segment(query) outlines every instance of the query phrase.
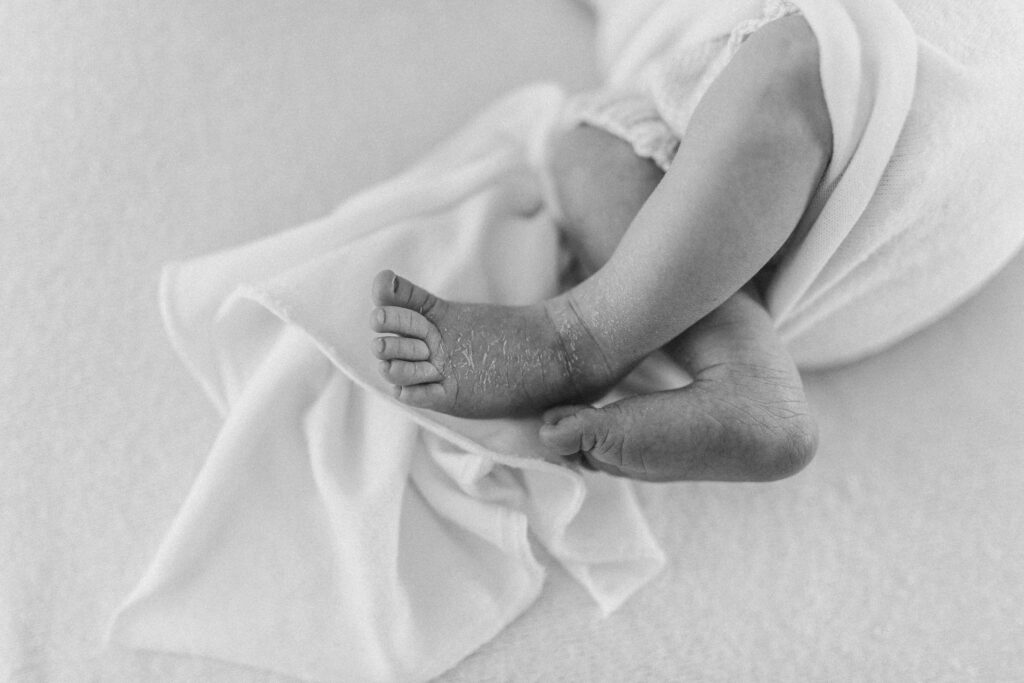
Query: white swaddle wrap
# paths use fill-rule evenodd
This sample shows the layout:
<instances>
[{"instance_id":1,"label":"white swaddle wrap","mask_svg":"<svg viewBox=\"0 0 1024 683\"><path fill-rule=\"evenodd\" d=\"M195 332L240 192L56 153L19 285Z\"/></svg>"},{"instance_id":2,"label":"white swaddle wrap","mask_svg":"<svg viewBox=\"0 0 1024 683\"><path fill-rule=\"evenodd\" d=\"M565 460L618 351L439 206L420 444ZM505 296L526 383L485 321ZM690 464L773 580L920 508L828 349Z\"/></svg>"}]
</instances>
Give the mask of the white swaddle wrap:
<instances>
[{"instance_id":1,"label":"white swaddle wrap","mask_svg":"<svg viewBox=\"0 0 1024 683\"><path fill-rule=\"evenodd\" d=\"M798 3L818 37L821 51L823 85L832 121L835 151L826 182L813 209L819 211L805 239L783 262L766 299L787 347L802 366L820 366L853 360L888 346L939 318L979 288L1017 252L1024 240L1024 87L1024 4L1000 1L977 6L948 0L884 2L802 0ZM909 106L903 121L896 115Z\"/></svg>"},{"instance_id":2,"label":"white swaddle wrap","mask_svg":"<svg viewBox=\"0 0 1024 683\"><path fill-rule=\"evenodd\" d=\"M787 252L766 295L768 308L785 343L802 368L850 362L896 342L945 314L995 274L1024 243L1024 84L1024 5L1014 0L994 0L981 6L946 0L736 0L730 3L713 0L594 0L600 18L599 51L610 86L646 90L659 115L678 136L683 135L710 73L714 77L731 34L789 4L801 12L818 38L823 88L833 128L833 157L824 180L798 232L800 239Z\"/></svg>"},{"instance_id":3,"label":"white swaddle wrap","mask_svg":"<svg viewBox=\"0 0 1024 683\"><path fill-rule=\"evenodd\" d=\"M411 409L391 400L369 351L370 281L377 270L390 267L445 297L516 304L535 301L557 290L558 232L544 199L543 149L565 99L558 87L537 85L505 99L412 170L345 203L331 216L259 242L166 268L161 296L168 329L179 352L225 417L224 428L153 563L113 620L111 637L130 646L200 654L319 680L423 680L439 674L491 638L537 598L545 574L531 538L584 586L607 613L659 571L664 560L627 483L543 461L536 420L467 420ZM1015 162L1005 149L988 149L1008 121L957 122L1020 101L1019 83L1001 83L1006 93L986 99L978 88L1012 70L974 72L924 38L891 1L799 1L822 46L822 75L835 134L835 155L804 240L784 261L768 301L782 334L802 364L841 362L893 342L941 314L996 271L1020 244L1024 222L1000 191ZM629 31L602 30L611 73L668 35L664 26L619 18ZM649 391L685 381L682 374L655 356L632 379ZM694 35L717 35L713 14ZM995 189L985 186L983 169L997 168ZM676 3L678 17L698 16L687 3ZM931 29L945 30L941 15Z\"/></svg>"},{"instance_id":4,"label":"white swaddle wrap","mask_svg":"<svg viewBox=\"0 0 1024 683\"><path fill-rule=\"evenodd\" d=\"M392 399L371 355L369 284L378 268L393 267L446 296L519 304L549 296L557 289L558 234L538 186L537 157L565 96L554 86L536 86L511 95L412 170L347 202L331 216L253 244L165 268L161 296L166 325L176 347L226 419L206 464L146 575L114 620L111 636L127 645L205 655L319 680L422 680L438 675L491 638L536 599L546 573L530 544L531 537L588 590L604 613L611 611L661 569L664 559L638 508L629 483L546 462L538 439L539 419L470 420L406 408ZM681 384L686 378L667 363L656 374Z\"/></svg>"}]
</instances>

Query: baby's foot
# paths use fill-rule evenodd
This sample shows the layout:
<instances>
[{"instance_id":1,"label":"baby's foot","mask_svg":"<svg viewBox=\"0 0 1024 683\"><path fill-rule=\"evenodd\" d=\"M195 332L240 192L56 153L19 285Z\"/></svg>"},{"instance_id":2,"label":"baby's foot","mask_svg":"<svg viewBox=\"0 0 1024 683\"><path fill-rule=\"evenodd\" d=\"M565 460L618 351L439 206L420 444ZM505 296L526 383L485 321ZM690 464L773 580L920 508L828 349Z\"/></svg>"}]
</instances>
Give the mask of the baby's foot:
<instances>
[{"instance_id":1,"label":"baby's foot","mask_svg":"<svg viewBox=\"0 0 1024 683\"><path fill-rule=\"evenodd\" d=\"M539 437L556 454L583 459L583 464L614 474L652 481L697 480L767 481L792 475L806 465L813 456L817 442L817 429L807 402L799 372L777 334L755 288L747 286L664 348L670 357L688 370L694 381L684 388L631 397L600 408L585 406L562 406L546 413Z\"/></svg>"},{"instance_id":2,"label":"baby's foot","mask_svg":"<svg viewBox=\"0 0 1024 683\"><path fill-rule=\"evenodd\" d=\"M460 303L443 300L388 270L377 274L373 284L373 298L377 307L370 316L373 330L394 335L374 338L372 347L374 355L381 360L380 372L394 387L394 395L405 404L465 417L494 417L541 411L549 406L599 394L617 381L627 368L613 368L578 318L569 299L564 297L522 307Z\"/></svg>"},{"instance_id":3,"label":"baby's foot","mask_svg":"<svg viewBox=\"0 0 1024 683\"><path fill-rule=\"evenodd\" d=\"M580 458L584 466L621 476L650 481L670 481L694 479L745 481L770 481L795 474L810 460L816 445L816 430L800 385L780 381L778 376L754 370L712 379L699 379L683 389L633 396L599 408L581 405L556 407L545 414L539 438L552 451L571 459Z\"/></svg>"}]
</instances>

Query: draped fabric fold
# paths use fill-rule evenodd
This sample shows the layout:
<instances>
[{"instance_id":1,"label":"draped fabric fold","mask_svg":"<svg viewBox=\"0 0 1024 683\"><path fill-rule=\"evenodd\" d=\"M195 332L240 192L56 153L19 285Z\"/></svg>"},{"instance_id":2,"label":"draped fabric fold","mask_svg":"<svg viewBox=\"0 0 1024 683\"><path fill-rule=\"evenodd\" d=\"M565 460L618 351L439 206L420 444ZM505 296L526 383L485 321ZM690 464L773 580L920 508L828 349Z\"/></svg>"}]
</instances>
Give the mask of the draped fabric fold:
<instances>
[{"instance_id":1,"label":"draped fabric fold","mask_svg":"<svg viewBox=\"0 0 1024 683\"><path fill-rule=\"evenodd\" d=\"M210 656L317 680L422 680L438 675L498 633L539 595L545 572L542 549L610 612L659 571L665 561L627 482L580 472L544 459L536 419L468 420L408 408L391 399L369 352L370 281L378 269L391 268L445 297L510 304L531 303L557 292L560 264L557 223L543 160L549 134L563 122L565 95L556 87L540 84L505 98L407 172L352 199L328 217L248 245L166 268L160 300L172 342L226 420L206 464L144 578L113 619L111 636L129 645ZM836 144L827 175L766 296L781 336L802 367L851 361L899 340L942 315L992 276L1024 242L1024 50L1019 35L1024 9L1007 0L990 3L999 21L950 0L797 0L820 46L822 80ZM667 0L632 3L597 1L600 49L611 85L626 83L676 40L710 58L707 41L719 41L761 3ZM684 384L683 373L655 355L631 379L634 391ZM663 118L684 136L687 118L666 110Z\"/></svg>"},{"instance_id":2,"label":"draped fabric fold","mask_svg":"<svg viewBox=\"0 0 1024 683\"><path fill-rule=\"evenodd\" d=\"M539 419L468 420L407 408L391 398L370 354L370 284L377 269L394 268L447 296L513 304L537 300L555 293L559 277L557 230L544 201L538 155L565 99L558 87L539 85L506 98L410 171L347 202L331 216L259 242L165 268L160 297L170 338L226 420L206 463L147 573L112 621L111 637L131 646L209 656L316 680L387 681L427 679L442 673L496 634L538 597L546 572L542 549L588 591L604 614L612 611L660 570L665 560L631 493L631 484L546 461L538 439Z\"/></svg>"}]
</instances>

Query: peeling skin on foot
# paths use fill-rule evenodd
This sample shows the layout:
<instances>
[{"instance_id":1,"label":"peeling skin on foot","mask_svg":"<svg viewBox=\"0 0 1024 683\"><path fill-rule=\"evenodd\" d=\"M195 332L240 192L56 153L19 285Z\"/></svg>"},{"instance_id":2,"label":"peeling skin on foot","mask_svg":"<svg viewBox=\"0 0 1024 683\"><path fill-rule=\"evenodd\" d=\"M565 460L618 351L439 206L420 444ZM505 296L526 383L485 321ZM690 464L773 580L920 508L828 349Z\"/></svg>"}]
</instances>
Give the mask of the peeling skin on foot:
<instances>
[{"instance_id":1,"label":"peeling skin on foot","mask_svg":"<svg viewBox=\"0 0 1024 683\"><path fill-rule=\"evenodd\" d=\"M605 389L611 383L599 350L586 332L574 328L571 311L560 313L556 324L546 303L518 307L448 302L385 270L375 279L373 294L378 307L371 318L374 331L395 335L400 340L388 347L379 337L372 348L376 356L389 362L381 366L381 375L398 388L398 399L415 406L467 417L488 417L540 412L551 405L579 399L581 390ZM426 359L414 351L427 346Z\"/></svg>"},{"instance_id":2,"label":"peeling skin on foot","mask_svg":"<svg viewBox=\"0 0 1024 683\"><path fill-rule=\"evenodd\" d=\"M461 348L461 354L464 359L470 370L475 370L475 365L473 361L472 353L470 352L471 344ZM486 358L486 352L485 355Z\"/></svg>"}]
</instances>

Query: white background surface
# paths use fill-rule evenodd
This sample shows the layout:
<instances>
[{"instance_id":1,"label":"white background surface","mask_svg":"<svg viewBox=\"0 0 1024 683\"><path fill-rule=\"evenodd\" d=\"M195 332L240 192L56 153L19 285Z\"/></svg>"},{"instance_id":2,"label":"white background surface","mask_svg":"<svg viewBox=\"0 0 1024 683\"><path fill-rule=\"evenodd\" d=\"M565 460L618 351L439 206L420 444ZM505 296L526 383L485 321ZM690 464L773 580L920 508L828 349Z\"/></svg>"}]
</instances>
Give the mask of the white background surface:
<instances>
[{"instance_id":1,"label":"white background surface","mask_svg":"<svg viewBox=\"0 0 1024 683\"><path fill-rule=\"evenodd\" d=\"M588 17L568 0L466 0L186 2L1 2L0 7L0 680L278 681L279 677L208 661L103 648L100 637L108 615L141 574L187 491L218 428L216 416L165 340L155 303L160 264L250 240L325 213L356 190L389 176L513 85L553 77L575 90L595 81ZM986 289L939 324L872 360L808 378L809 393L822 421L822 447L810 468L794 479L771 485L688 484L640 489L656 531L671 553L667 571L612 618L602 621L582 590L556 570L538 604L447 676L447 680L1012 680L1024 676L1024 306L1024 258L1019 257ZM353 294L363 296L369 283L353 283Z\"/></svg>"}]
</instances>

